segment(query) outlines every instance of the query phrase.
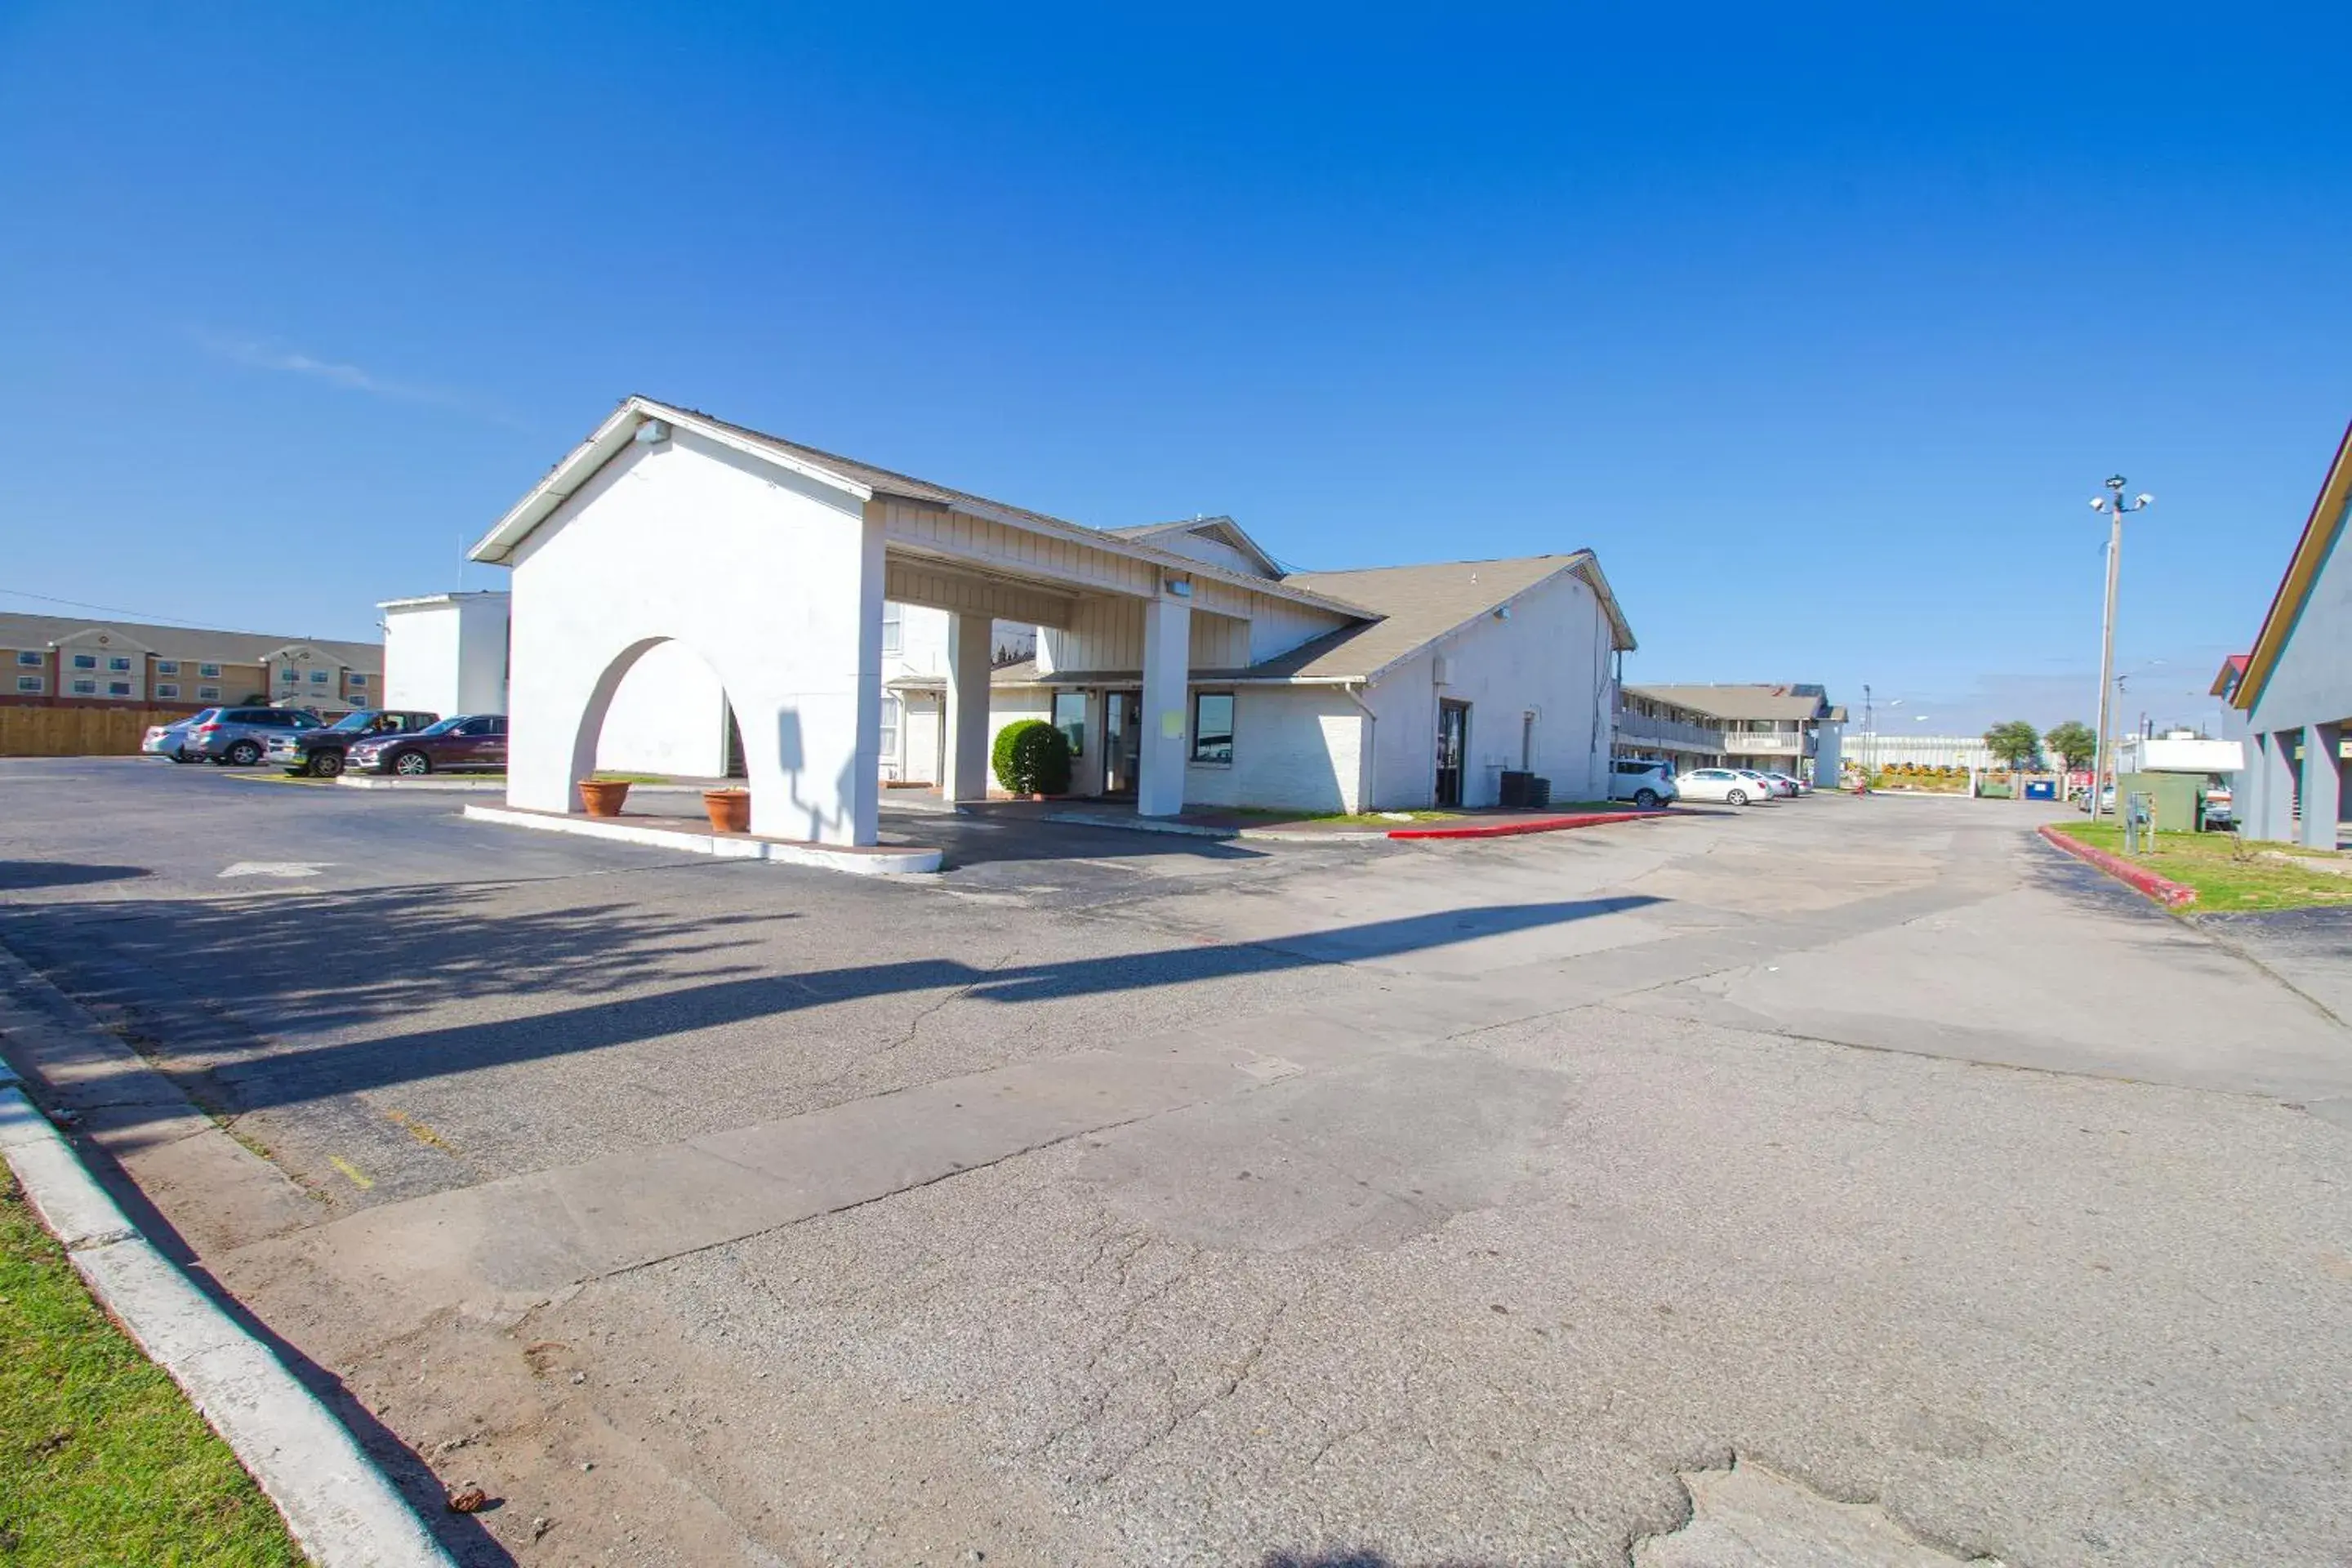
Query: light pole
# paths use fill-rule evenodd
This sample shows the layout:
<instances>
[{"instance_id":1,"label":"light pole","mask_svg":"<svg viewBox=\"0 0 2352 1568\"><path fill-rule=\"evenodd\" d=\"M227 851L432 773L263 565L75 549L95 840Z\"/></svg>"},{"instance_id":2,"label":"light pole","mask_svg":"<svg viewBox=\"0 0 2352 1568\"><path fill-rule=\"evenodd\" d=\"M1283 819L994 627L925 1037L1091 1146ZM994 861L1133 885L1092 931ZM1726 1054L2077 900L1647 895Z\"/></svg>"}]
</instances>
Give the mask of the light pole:
<instances>
[{"instance_id":1,"label":"light pole","mask_svg":"<svg viewBox=\"0 0 2352 1568\"><path fill-rule=\"evenodd\" d=\"M2110 515L2111 533L2107 554L2098 721L2095 748L2095 764L2091 784L2090 816L2095 822L2101 814L2103 777L2110 759L2109 738L2113 692L2114 642L2124 516L2153 505L2154 496L2144 492L2126 503L2124 498L2126 479L2118 473L2104 482L2110 494L2091 499L2092 509Z\"/></svg>"}]
</instances>

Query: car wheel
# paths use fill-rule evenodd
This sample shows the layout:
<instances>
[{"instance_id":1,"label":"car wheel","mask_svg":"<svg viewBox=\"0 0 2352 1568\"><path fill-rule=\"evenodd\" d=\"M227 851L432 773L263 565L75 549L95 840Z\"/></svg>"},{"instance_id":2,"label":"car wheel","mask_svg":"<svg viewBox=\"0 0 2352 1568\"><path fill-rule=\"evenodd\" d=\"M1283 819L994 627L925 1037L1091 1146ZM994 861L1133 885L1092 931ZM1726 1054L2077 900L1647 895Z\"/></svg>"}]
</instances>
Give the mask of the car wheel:
<instances>
[{"instance_id":1,"label":"car wheel","mask_svg":"<svg viewBox=\"0 0 2352 1568\"><path fill-rule=\"evenodd\" d=\"M1745 806L1748 802L1748 796L1745 791L1738 789L1728 791L1726 797L1727 803L1737 806Z\"/></svg>"},{"instance_id":2,"label":"car wheel","mask_svg":"<svg viewBox=\"0 0 2352 1568\"><path fill-rule=\"evenodd\" d=\"M262 759L262 749L257 742L247 740L234 742L228 750L224 760L230 764L240 766L257 765Z\"/></svg>"},{"instance_id":3,"label":"car wheel","mask_svg":"<svg viewBox=\"0 0 2352 1568\"><path fill-rule=\"evenodd\" d=\"M1637 791L1633 798L1634 804L1639 807L1644 809L1654 809L1661 804L1660 796L1654 789L1643 788Z\"/></svg>"},{"instance_id":4,"label":"car wheel","mask_svg":"<svg viewBox=\"0 0 2352 1568\"><path fill-rule=\"evenodd\" d=\"M309 764L309 771L314 777L333 778L344 772L345 760L342 752L335 751L323 751L311 754Z\"/></svg>"},{"instance_id":5,"label":"car wheel","mask_svg":"<svg viewBox=\"0 0 2352 1568\"><path fill-rule=\"evenodd\" d=\"M429 773L432 770L431 761L424 752L413 751L400 752L394 760L392 771L397 774L406 776L420 776Z\"/></svg>"}]
</instances>

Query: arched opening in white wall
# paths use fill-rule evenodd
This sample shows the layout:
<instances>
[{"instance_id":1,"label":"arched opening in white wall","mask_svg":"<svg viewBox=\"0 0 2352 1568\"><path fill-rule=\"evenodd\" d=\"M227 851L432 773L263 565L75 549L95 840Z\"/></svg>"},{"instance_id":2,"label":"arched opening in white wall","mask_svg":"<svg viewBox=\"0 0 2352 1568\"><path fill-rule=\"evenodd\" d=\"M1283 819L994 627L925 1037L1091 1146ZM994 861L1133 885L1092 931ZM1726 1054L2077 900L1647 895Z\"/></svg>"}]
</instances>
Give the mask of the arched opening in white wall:
<instances>
[{"instance_id":1,"label":"arched opening in white wall","mask_svg":"<svg viewBox=\"0 0 2352 1568\"><path fill-rule=\"evenodd\" d=\"M582 719L580 751L592 754L597 771L702 778L747 777L742 732L720 676L707 658L683 639L648 638L625 650L614 659Z\"/></svg>"}]
</instances>

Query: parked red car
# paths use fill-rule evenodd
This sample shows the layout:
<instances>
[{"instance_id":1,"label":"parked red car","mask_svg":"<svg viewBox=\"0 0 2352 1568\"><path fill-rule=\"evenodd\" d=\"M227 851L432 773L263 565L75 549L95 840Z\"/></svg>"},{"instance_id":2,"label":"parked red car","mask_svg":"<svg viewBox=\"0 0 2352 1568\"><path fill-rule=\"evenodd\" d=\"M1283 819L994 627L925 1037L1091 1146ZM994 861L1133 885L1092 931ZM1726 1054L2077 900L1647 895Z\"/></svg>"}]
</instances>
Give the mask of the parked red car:
<instances>
[{"instance_id":1,"label":"parked red car","mask_svg":"<svg viewBox=\"0 0 2352 1568\"><path fill-rule=\"evenodd\" d=\"M345 762L349 771L419 776L438 772L502 772L507 764L507 718L503 715L455 715L412 734L394 734L367 738L350 746Z\"/></svg>"}]
</instances>

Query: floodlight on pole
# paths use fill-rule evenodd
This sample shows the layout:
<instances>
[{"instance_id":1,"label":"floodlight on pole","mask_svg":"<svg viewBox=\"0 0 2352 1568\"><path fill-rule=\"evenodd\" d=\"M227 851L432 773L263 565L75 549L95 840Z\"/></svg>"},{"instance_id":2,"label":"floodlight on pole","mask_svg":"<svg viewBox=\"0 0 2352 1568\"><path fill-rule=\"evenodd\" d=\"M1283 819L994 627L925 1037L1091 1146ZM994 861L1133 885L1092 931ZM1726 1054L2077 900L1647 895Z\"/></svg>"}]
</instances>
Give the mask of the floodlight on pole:
<instances>
[{"instance_id":1,"label":"floodlight on pole","mask_svg":"<svg viewBox=\"0 0 2352 1568\"><path fill-rule=\"evenodd\" d=\"M2107 556L2098 713L2089 815L2095 822L2101 814L2103 780L2112 754L2109 741L2111 717L2117 705L2114 703L2114 647L2124 516L2153 506L2155 498L2144 491L2127 502L2123 499L2127 480L2118 473L2104 482L2108 494L2094 497L2089 503L2093 510L2108 515L2111 524Z\"/></svg>"}]
</instances>

